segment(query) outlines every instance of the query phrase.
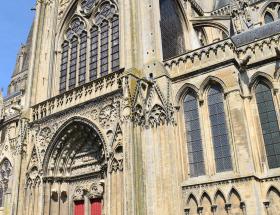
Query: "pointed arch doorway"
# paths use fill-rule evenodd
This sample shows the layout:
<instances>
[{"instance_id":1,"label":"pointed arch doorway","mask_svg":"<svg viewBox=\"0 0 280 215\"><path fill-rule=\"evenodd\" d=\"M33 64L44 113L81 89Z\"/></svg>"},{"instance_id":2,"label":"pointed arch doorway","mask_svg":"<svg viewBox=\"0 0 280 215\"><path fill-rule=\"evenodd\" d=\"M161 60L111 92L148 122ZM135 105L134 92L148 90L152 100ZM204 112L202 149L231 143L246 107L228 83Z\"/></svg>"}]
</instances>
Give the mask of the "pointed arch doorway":
<instances>
[{"instance_id":1,"label":"pointed arch doorway","mask_svg":"<svg viewBox=\"0 0 280 215\"><path fill-rule=\"evenodd\" d=\"M65 123L58 131L51 142L46 152L43 163L44 185L44 214L71 215L101 215L104 203L104 188L107 169L106 152L107 151L100 131L90 122L84 119L74 118Z\"/></svg>"}]
</instances>

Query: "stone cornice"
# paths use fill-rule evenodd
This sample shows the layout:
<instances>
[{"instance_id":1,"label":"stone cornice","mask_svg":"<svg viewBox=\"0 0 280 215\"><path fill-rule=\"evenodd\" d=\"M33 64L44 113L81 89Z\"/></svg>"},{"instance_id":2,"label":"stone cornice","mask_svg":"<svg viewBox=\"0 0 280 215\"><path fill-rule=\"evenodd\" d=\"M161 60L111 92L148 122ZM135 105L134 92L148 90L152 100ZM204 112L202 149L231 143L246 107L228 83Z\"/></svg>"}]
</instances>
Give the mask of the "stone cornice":
<instances>
[{"instance_id":1,"label":"stone cornice","mask_svg":"<svg viewBox=\"0 0 280 215\"><path fill-rule=\"evenodd\" d=\"M212 181L201 183L185 184L183 184L181 185L183 190L195 189L205 187L209 187L225 184L229 184L242 182L251 181L263 182L270 181L280 181L280 176L266 177L259 177L255 175L249 175L251 176L239 177L238 177L226 179Z\"/></svg>"},{"instance_id":2,"label":"stone cornice","mask_svg":"<svg viewBox=\"0 0 280 215\"><path fill-rule=\"evenodd\" d=\"M238 47L235 44L231 39L224 40L204 47L184 54L168 60L164 62L164 66L168 71L172 79L176 80L194 73L197 73L211 70L211 68L216 68L221 67L227 65L235 64L238 69L242 67L243 62L246 57L251 56L246 63L246 68L251 67L264 61L269 61L274 60L278 58L278 54L280 34L279 34L256 41L250 43L250 44ZM265 50L266 54L267 55L259 54Z\"/></svg>"}]
</instances>

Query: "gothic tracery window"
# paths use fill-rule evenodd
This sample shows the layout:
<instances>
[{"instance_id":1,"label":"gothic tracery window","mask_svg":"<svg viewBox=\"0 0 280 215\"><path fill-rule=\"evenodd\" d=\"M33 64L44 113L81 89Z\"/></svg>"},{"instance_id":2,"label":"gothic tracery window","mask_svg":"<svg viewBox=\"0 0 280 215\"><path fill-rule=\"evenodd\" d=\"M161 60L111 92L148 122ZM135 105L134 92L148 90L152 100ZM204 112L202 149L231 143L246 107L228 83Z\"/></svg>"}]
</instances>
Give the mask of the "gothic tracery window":
<instances>
[{"instance_id":1,"label":"gothic tracery window","mask_svg":"<svg viewBox=\"0 0 280 215\"><path fill-rule=\"evenodd\" d=\"M259 115L260 122L262 130L263 139L264 141L269 168L276 168L280 167L280 134L279 125L277 120L277 116L274 104L272 95L271 90L264 82L260 82L256 88L256 99Z\"/></svg>"},{"instance_id":2,"label":"gothic tracery window","mask_svg":"<svg viewBox=\"0 0 280 215\"><path fill-rule=\"evenodd\" d=\"M221 89L220 85L212 85L208 93L208 105L210 121L211 125L212 137L212 141L214 148L215 159L216 167L216 171L219 172L229 171L232 170L232 163L230 146L229 141L229 135L227 125L225 112L224 107L224 96Z\"/></svg>"},{"instance_id":3,"label":"gothic tracery window","mask_svg":"<svg viewBox=\"0 0 280 215\"><path fill-rule=\"evenodd\" d=\"M60 79L59 92L62 93L84 84L88 81L91 81L108 74L112 72L118 72L120 64L119 47L119 20L116 6L108 2L101 4L100 5L96 13L91 13L96 4L95 5L96 0L85 0L81 2L82 14L85 14L87 18L92 14L90 18L94 22L92 26L87 26L82 17L76 16L70 24L65 34L65 39L62 44L60 71ZM87 46L89 38L90 47Z\"/></svg>"},{"instance_id":4,"label":"gothic tracery window","mask_svg":"<svg viewBox=\"0 0 280 215\"><path fill-rule=\"evenodd\" d=\"M163 59L167 59L184 53L185 51L185 45L183 29L183 23L182 19L183 15L182 15L177 1L173 0L160 0L160 11L161 19L160 23L161 29L162 42L163 54Z\"/></svg>"},{"instance_id":5,"label":"gothic tracery window","mask_svg":"<svg viewBox=\"0 0 280 215\"><path fill-rule=\"evenodd\" d=\"M184 102L184 108L185 122L187 139L188 153L189 160L190 172L191 177L199 176L205 174L204 160L203 155L202 141L198 107L198 102L194 92L190 91L186 96Z\"/></svg>"}]
</instances>

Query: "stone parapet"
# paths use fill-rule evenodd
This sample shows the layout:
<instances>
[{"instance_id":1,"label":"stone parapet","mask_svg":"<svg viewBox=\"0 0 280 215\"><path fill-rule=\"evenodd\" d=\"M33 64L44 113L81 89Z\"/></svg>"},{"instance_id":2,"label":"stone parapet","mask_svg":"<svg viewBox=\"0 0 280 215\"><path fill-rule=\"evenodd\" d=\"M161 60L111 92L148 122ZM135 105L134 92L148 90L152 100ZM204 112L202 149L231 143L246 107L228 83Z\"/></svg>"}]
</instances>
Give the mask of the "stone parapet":
<instances>
[{"instance_id":1,"label":"stone parapet","mask_svg":"<svg viewBox=\"0 0 280 215\"><path fill-rule=\"evenodd\" d=\"M50 115L64 110L74 106L91 100L98 97L103 96L119 89L119 80L124 70L120 70L120 71L113 73L95 80L82 86L76 88L59 95L32 107L32 112L31 121L35 121L41 119Z\"/></svg>"}]
</instances>

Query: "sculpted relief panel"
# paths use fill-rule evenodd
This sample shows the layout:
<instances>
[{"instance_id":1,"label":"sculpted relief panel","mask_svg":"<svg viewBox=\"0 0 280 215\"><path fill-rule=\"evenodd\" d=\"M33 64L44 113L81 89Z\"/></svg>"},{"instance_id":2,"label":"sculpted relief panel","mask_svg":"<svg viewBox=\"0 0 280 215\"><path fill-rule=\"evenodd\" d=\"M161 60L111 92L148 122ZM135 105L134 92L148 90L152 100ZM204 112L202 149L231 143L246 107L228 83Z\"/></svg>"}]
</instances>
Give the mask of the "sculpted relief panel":
<instances>
[{"instance_id":1,"label":"sculpted relief panel","mask_svg":"<svg viewBox=\"0 0 280 215\"><path fill-rule=\"evenodd\" d=\"M117 123L120 119L120 96L118 95L113 98L108 98L104 101L93 102L83 106L71 109L55 116L46 117L45 119L31 125L31 132L33 141L37 143L36 147L38 148L39 158L40 163L42 163L44 159L47 149L54 136L59 130L63 124L64 124L70 119L74 117L80 117L91 121L98 128L105 134L115 129ZM96 144L92 146L88 143L79 149L79 153L73 155L72 172L75 175L85 172L100 171L100 166L94 164L100 159L100 155L104 156L104 158L108 156L105 151L100 152ZM76 137L72 135L68 142L74 141L75 143L75 138L79 137L79 133L75 131ZM81 134L79 138L83 138L84 134ZM106 148L110 148L110 145L106 145Z\"/></svg>"}]
</instances>

